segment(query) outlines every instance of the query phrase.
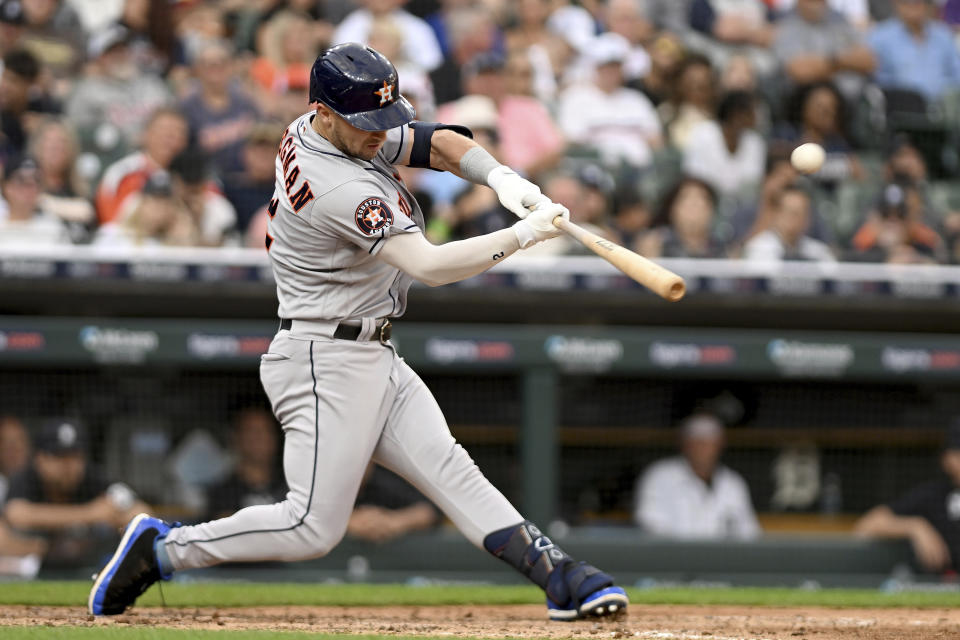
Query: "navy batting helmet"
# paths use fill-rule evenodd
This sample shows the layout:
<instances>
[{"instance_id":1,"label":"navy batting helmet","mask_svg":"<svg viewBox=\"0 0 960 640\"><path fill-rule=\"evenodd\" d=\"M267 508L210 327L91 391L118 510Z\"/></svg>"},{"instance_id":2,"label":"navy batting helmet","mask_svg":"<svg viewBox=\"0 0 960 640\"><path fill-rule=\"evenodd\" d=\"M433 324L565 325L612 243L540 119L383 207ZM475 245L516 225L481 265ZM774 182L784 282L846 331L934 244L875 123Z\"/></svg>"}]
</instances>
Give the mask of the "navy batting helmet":
<instances>
[{"instance_id":1,"label":"navy batting helmet","mask_svg":"<svg viewBox=\"0 0 960 640\"><path fill-rule=\"evenodd\" d=\"M385 56L373 49L357 43L345 43L327 49L316 60L311 70L309 94L310 101L323 103L355 127L369 131L382 131L408 123L414 119L415 111L411 104L400 95L396 68Z\"/></svg>"}]
</instances>

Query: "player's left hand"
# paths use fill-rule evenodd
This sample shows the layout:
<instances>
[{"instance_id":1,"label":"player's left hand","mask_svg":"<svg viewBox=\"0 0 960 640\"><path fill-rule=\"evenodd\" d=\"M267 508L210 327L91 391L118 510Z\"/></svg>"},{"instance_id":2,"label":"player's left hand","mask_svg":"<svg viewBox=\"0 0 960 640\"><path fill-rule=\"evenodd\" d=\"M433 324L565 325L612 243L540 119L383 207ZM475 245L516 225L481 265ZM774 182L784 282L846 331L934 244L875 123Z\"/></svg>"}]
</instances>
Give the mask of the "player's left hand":
<instances>
[{"instance_id":1,"label":"player's left hand","mask_svg":"<svg viewBox=\"0 0 960 640\"><path fill-rule=\"evenodd\" d=\"M538 242L558 236L562 233L552 222L558 216L568 220L570 215L568 209L562 205L549 201L539 204L529 214L526 218L517 223L513 227L518 238L522 250Z\"/></svg>"},{"instance_id":2,"label":"player's left hand","mask_svg":"<svg viewBox=\"0 0 960 640\"><path fill-rule=\"evenodd\" d=\"M488 175L487 180L490 187L494 189L502 205L522 219L526 218L532 209L538 205L550 203L550 199L543 195L538 186L520 176L507 166L502 165L492 170Z\"/></svg>"}]
</instances>

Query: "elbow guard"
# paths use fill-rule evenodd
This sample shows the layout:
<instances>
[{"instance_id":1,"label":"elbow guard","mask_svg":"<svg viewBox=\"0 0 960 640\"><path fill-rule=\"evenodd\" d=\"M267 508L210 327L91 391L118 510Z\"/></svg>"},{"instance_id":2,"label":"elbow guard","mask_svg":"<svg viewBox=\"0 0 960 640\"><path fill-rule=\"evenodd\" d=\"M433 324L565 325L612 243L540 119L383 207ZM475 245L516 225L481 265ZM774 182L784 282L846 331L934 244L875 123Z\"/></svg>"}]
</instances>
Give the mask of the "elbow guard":
<instances>
[{"instance_id":1,"label":"elbow guard","mask_svg":"<svg viewBox=\"0 0 960 640\"><path fill-rule=\"evenodd\" d=\"M469 128L459 125L451 125L439 123L431 123L415 121L408 125L415 133L408 166L418 168L431 168L430 163L432 139L433 133L438 130L450 130L469 138L473 138L472 132Z\"/></svg>"}]
</instances>

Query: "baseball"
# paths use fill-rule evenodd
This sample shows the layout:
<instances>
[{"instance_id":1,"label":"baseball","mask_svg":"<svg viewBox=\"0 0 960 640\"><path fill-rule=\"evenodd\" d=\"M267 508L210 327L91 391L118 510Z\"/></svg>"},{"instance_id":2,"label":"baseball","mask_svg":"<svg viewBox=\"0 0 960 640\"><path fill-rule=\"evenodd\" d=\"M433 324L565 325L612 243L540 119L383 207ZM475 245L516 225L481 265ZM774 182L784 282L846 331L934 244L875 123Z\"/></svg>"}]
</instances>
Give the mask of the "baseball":
<instances>
[{"instance_id":1,"label":"baseball","mask_svg":"<svg viewBox=\"0 0 960 640\"><path fill-rule=\"evenodd\" d=\"M817 172L823 165L825 158L825 150L819 144L813 143L805 143L794 149L791 155L791 163L796 170L805 174L809 174Z\"/></svg>"}]
</instances>

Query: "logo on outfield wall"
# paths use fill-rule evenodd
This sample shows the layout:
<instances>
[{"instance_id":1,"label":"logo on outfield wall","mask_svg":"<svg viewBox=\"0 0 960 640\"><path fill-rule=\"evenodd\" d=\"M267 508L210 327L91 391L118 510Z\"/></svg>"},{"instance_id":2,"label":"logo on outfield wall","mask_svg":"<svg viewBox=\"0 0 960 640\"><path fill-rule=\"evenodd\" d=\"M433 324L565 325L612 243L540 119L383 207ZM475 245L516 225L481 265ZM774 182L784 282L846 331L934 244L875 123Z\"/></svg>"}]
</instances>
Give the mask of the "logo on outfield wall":
<instances>
[{"instance_id":1,"label":"logo on outfield wall","mask_svg":"<svg viewBox=\"0 0 960 640\"><path fill-rule=\"evenodd\" d=\"M585 337L571 337L556 335L547 338L544 345L545 351L549 359L566 371L577 371L600 372L608 370L613 363L623 358L624 348L621 341L614 339L597 339Z\"/></svg>"},{"instance_id":2,"label":"logo on outfield wall","mask_svg":"<svg viewBox=\"0 0 960 640\"><path fill-rule=\"evenodd\" d=\"M881 359L884 369L898 373L904 373L912 371L935 371L956 370L960 369L960 350L948 349L904 348L888 346L884 348L881 354Z\"/></svg>"},{"instance_id":3,"label":"logo on outfield wall","mask_svg":"<svg viewBox=\"0 0 960 640\"><path fill-rule=\"evenodd\" d=\"M664 368L695 367L717 366L730 364L736 361L737 355L734 347L727 344L705 345L690 343L679 343L656 341L651 344L649 351L649 357L653 363Z\"/></svg>"},{"instance_id":4,"label":"logo on outfield wall","mask_svg":"<svg viewBox=\"0 0 960 640\"><path fill-rule=\"evenodd\" d=\"M801 375L821 377L830 377L842 375L854 361L855 356L853 346L845 343L817 343L795 340L776 339L769 342L767 346L767 355L784 375Z\"/></svg>"},{"instance_id":5,"label":"logo on outfield wall","mask_svg":"<svg viewBox=\"0 0 960 640\"><path fill-rule=\"evenodd\" d=\"M157 351L159 344L159 335L154 331L133 330L92 326L85 326L79 333L79 341L83 348L92 354L96 362L134 364L143 362L149 353Z\"/></svg>"},{"instance_id":6,"label":"logo on outfield wall","mask_svg":"<svg viewBox=\"0 0 960 640\"><path fill-rule=\"evenodd\" d=\"M6 332L0 331L0 351L12 352L15 351L34 351L41 350L46 346L44 334L37 332L10 331Z\"/></svg>"},{"instance_id":7,"label":"logo on outfield wall","mask_svg":"<svg viewBox=\"0 0 960 640\"><path fill-rule=\"evenodd\" d=\"M426 341L425 348L426 357L432 361L447 364L457 362L502 362L512 360L515 352L514 347L509 341L499 341L431 338Z\"/></svg>"},{"instance_id":8,"label":"logo on outfield wall","mask_svg":"<svg viewBox=\"0 0 960 640\"><path fill-rule=\"evenodd\" d=\"M209 359L254 356L258 356L266 352L269 348L272 338L268 336L254 336L227 334L215 334L191 333L187 339L187 351L193 356L205 360Z\"/></svg>"}]
</instances>

